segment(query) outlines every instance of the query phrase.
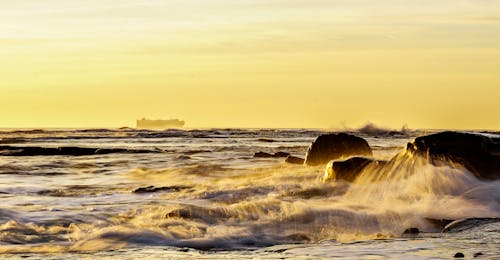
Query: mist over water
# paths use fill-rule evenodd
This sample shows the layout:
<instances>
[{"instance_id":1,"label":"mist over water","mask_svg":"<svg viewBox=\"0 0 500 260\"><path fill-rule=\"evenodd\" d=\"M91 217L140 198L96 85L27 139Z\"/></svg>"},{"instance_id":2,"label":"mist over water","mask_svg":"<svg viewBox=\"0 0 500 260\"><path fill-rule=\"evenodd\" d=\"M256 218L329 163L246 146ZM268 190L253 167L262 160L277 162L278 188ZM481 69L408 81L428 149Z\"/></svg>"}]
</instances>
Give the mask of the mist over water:
<instances>
[{"instance_id":1,"label":"mist over water","mask_svg":"<svg viewBox=\"0 0 500 260\"><path fill-rule=\"evenodd\" d=\"M380 255L393 256L436 257L448 250L437 244L422 245L420 251L405 243L419 243L419 238L408 238L402 235L407 228L417 228L429 236L420 239L431 242L435 237L447 240L433 220L453 220L471 217L500 218L500 181L482 181L462 167L450 165L434 166L403 151L405 144L423 132L405 129L393 132L362 129L356 133L369 141L376 159L389 159L394 155L399 154L385 169L368 166L354 182L336 181L323 181L325 166L311 167L286 164L283 159L252 158L254 153L260 151L271 153L283 151L302 158L310 143L322 132L311 130L250 130L238 129L149 131L145 130L102 130L14 131L0 131L2 146L55 147L69 146L105 149L123 148L150 151L145 153L116 153L80 156L0 156L0 253L59 253L84 254L89 251L99 254L103 252L125 252L133 254L131 250L140 248L154 254L159 249L191 258L207 250L216 254L223 249L229 257L238 257L240 250L250 250L257 255L272 257L287 251L288 256L330 257L333 250L353 256L350 246L356 243L360 252L373 250ZM498 245L498 225L492 224L480 232ZM464 243L458 235L448 242L451 248L463 248ZM390 248L385 251L379 243L386 243ZM482 245L470 250L487 250ZM304 251L301 246L311 248Z\"/></svg>"}]
</instances>

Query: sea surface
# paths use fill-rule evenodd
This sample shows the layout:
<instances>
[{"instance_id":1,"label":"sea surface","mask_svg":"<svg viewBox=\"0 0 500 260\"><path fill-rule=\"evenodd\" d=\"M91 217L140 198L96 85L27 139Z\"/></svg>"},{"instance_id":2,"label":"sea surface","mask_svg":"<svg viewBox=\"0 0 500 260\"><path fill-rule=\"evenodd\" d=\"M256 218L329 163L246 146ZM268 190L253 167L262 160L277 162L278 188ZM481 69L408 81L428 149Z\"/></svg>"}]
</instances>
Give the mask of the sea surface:
<instances>
[{"instance_id":1,"label":"sea surface","mask_svg":"<svg viewBox=\"0 0 500 260\"><path fill-rule=\"evenodd\" d=\"M283 258L306 259L451 259L458 251L472 259L474 254L482 259L500 259L500 222L487 223L461 232L442 233L432 220L453 220L473 217L500 218L500 181L480 181L465 169L414 163L411 175L403 168L392 174L406 176L377 182L359 181L348 183L343 181L323 182L324 166L315 167L287 164L284 158L253 158L256 152L286 152L299 157L304 157L308 147L317 136L328 131L301 129L229 129L152 131L123 128L119 129L63 129L35 130L0 129L0 207L0 258L39 259L86 259L103 258L138 259L142 258L163 259L175 258L216 259L278 259ZM410 130L392 131L369 127L358 130L345 130L368 140L376 159L389 159L400 152L415 137L436 132L432 130ZM91 148L109 152L92 155L56 155L16 156L12 154L16 147L58 148L63 147ZM402 234L407 228L419 228L420 234Z\"/></svg>"}]
</instances>

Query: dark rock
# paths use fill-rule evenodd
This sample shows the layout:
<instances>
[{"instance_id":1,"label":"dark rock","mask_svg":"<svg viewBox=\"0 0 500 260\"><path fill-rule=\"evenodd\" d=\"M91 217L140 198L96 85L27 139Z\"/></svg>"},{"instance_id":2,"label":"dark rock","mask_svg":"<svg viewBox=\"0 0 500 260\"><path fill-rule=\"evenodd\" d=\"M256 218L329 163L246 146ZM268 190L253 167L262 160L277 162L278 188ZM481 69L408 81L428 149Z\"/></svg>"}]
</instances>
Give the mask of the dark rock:
<instances>
[{"instance_id":1,"label":"dark rock","mask_svg":"<svg viewBox=\"0 0 500 260\"><path fill-rule=\"evenodd\" d=\"M484 254L480 252L476 253L472 256L475 257L477 257L485 255Z\"/></svg>"},{"instance_id":2,"label":"dark rock","mask_svg":"<svg viewBox=\"0 0 500 260\"><path fill-rule=\"evenodd\" d=\"M29 147L7 146L0 146L0 155L3 156L54 156L58 155L67 156L78 156L97 155L117 153L150 153L157 152L159 151L143 150L134 150L115 148L104 149L98 148L76 147L58 147L54 148L50 147Z\"/></svg>"},{"instance_id":3,"label":"dark rock","mask_svg":"<svg viewBox=\"0 0 500 260\"><path fill-rule=\"evenodd\" d=\"M265 138L261 138L257 139L257 141L262 142L266 142L271 143L272 142L276 142L276 140Z\"/></svg>"},{"instance_id":4,"label":"dark rock","mask_svg":"<svg viewBox=\"0 0 500 260\"><path fill-rule=\"evenodd\" d=\"M464 258L465 257L463 253L459 252L457 252L454 256L454 258Z\"/></svg>"},{"instance_id":5,"label":"dark rock","mask_svg":"<svg viewBox=\"0 0 500 260\"><path fill-rule=\"evenodd\" d=\"M215 223L223 219L234 218L238 214L234 214L232 211L221 208L208 208L199 206L191 205L186 205L185 204L186 208L175 209L165 215L166 218L173 218L196 219L200 219L208 223Z\"/></svg>"},{"instance_id":6,"label":"dark rock","mask_svg":"<svg viewBox=\"0 0 500 260\"><path fill-rule=\"evenodd\" d=\"M285 158L289 156L290 156L290 154L285 152L278 152L274 154L273 157L274 158Z\"/></svg>"},{"instance_id":7,"label":"dark rock","mask_svg":"<svg viewBox=\"0 0 500 260\"><path fill-rule=\"evenodd\" d=\"M287 248L282 248L284 249L278 249L271 251L274 253L282 253L288 250ZM281 259L283 259L282 257Z\"/></svg>"},{"instance_id":8,"label":"dark rock","mask_svg":"<svg viewBox=\"0 0 500 260\"><path fill-rule=\"evenodd\" d=\"M328 163L327 168L325 174L323 178L324 181L333 180L338 180L342 179L351 182L355 180L365 168L369 166L374 167L374 171L376 169L382 168L386 163L385 161L381 161L375 160L369 158L361 157L353 157L343 161L332 161Z\"/></svg>"},{"instance_id":9,"label":"dark rock","mask_svg":"<svg viewBox=\"0 0 500 260\"><path fill-rule=\"evenodd\" d=\"M288 156L291 154L284 152L279 152L272 154L264 152L257 152L254 154L254 158L283 158Z\"/></svg>"},{"instance_id":10,"label":"dark rock","mask_svg":"<svg viewBox=\"0 0 500 260\"><path fill-rule=\"evenodd\" d=\"M177 192L182 190L191 188L192 187L184 186L169 186L161 187L149 186L147 187L143 187L133 190L133 193L144 193L163 192Z\"/></svg>"},{"instance_id":11,"label":"dark rock","mask_svg":"<svg viewBox=\"0 0 500 260\"><path fill-rule=\"evenodd\" d=\"M272 158L273 156L273 155L268 153L262 152L257 152L254 154L254 158Z\"/></svg>"},{"instance_id":12,"label":"dark rock","mask_svg":"<svg viewBox=\"0 0 500 260\"><path fill-rule=\"evenodd\" d=\"M406 229L403 233L405 235L415 235L420 233L419 229L417 228L410 228Z\"/></svg>"},{"instance_id":13,"label":"dark rock","mask_svg":"<svg viewBox=\"0 0 500 260\"><path fill-rule=\"evenodd\" d=\"M302 190L295 190L291 191L286 195L297 197L308 199L312 198L313 197L323 197L328 195L329 194L329 190L316 187L313 187L311 188L306 189Z\"/></svg>"},{"instance_id":14,"label":"dark rock","mask_svg":"<svg viewBox=\"0 0 500 260\"><path fill-rule=\"evenodd\" d=\"M339 133L337 134L328 134L319 136L310 146L306 155L305 163L312 166L316 165L325 164L332 160L354 156L372 156L372 150L365 139L349 134L343 133Z\"/></svg>"},{"instance_id":15,"label":"dark rock","mask_svg":"<svg viewBox=\"0 0 500 260\"><path fill-rule=\"evenodd\" d=\"M346 182L344 185L338 184L340 185L336 185L335 190L328 186L318 187L300 188L302 189L291 190L285 193L284 194L284 195L289 196L296 197L304 199L310 199L314 197L340 196L345 194L348 190L349 186Z\"/></svg>"},{"instance_id":16,"label":"dark rock","mask_svg":"<svg viewBox=\"0 0 500 260\"><path fill-rule=\"evenodd\" d=\"M408 144L406 150L412 154L421 156L428 159L430 163L438 165L445 163L450 163L459 164L473 173L476 177L484 179L500 179L500 138L495 138L480 134L447 131L417 138L412 142Z\"/></svg>"},{"instance_id":17,"label":"dark rock","mask_svg":"<svg viewBox=\"0 0 500 260\"><path fill-rule=\"evenodd\" d=\"M455 220L443 219L433 219L427 218L425 219L435 227L440 229L441 230L447 225L454 221Z\"/></svg>"},{"instance_id":18,"label":"dark rock","mask_svg":"<svg viewBox=\"0 0 500 260\"><path fill-rule=\"evenodd\" d=\"M299 233L295 234L292 234L285 237L288 240L296 241L300 241L302 243L306 241L311 241L311 238L305 234ZM286 250L281 251L283 252Z\"/></svg>"},{"instance_id":19,"label":"dark rock","mask_svg":"<svg viewBox=\"0 0 500 260\"><path fill-rule=\"evenodd\" d=\"M286 163L295 164L300 164L300 165L304 164L304 161L306 161L302 158L297 157L293 156L292 157L291 155L287 157L285 161Z\"/></svg>"},{"instance_id":20,"label":"dark rock","mask_svg":"<svg viewBox=\"0 0 500 260\"><path fill-rule=\"evenodd\" d=\"M498 222L500 221L500 218L469 218L467 219L462 219L454 221L449 224L442 229L443 234L444 233L455 232L460 232L466 230L483 225Z\"/></svg>"}]
</instances>

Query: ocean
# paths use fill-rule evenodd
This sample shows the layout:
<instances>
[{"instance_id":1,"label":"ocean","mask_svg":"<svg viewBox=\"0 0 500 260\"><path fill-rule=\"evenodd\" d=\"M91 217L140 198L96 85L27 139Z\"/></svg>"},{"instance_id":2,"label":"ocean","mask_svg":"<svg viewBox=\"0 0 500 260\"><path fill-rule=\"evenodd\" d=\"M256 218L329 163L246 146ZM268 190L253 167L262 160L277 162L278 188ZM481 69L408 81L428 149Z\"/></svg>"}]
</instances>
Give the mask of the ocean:
<instances>
[{"instance_id":1,"label":"ocean","mask_svg":"<svg viewBox=\"0 0 500 260\"><path fill-rule=\"evenodd\" d=\"M352 183L341 181L323 181L325 166L305 166L285 163L285 158L257 158L253 155L258 152L274 153L283 152L303 158L311 142L318 136L329 131L309 129L229 129L152 131L124 128L120 129L0 129L0 258L39 259L86 259L103 258L138 259L142 258L159 259L181 258L200 259L332 259L449 259L459 252L467 258L500 259L500 221L487 221L462 231L443 233L435 220L455 220L467 218L500 218L500 181L480 180L463 168L425 164L412 164L413 170L398 169L391 178L375 182L361 179ZM416 137L437 132L433 130L409 130L393 131L371 128L345 131L368 140L376 159L386 160L403 151L406 144ZM410 228L418 228L419 233L405 232ZM500 135L489 131L487 135Z\"/></svg>"}]
</instances>

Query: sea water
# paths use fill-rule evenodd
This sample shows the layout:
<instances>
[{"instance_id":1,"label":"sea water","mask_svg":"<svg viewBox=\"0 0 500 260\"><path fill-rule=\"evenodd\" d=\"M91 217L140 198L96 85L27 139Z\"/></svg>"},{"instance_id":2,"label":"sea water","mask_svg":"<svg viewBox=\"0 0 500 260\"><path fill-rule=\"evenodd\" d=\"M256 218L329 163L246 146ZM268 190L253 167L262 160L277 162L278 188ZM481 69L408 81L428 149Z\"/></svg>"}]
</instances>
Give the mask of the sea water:
<instances>
[{"instance_id":1,"label":"sea water","mask_svg":"<svg viewBox=\"0 0 500 260\"><path fill-rule=\"evenodd\" d=\"M138 153L115 153L79 156L14 156L0 152L0 257L45 259L116 258L134 259L141 258L226 258L275 258L420 259L452 258L455 253L462 252L467 257L499 258L500 252L500 224L496 221L461 232L445 233L430 220L453 220L473 217L500 218L500 181L481 181L462 167L433 166L410 156L403 156L405 144L415 137L435 132L420 130L387 131L369 128L350 132L366 139L372 148L376 159L387 160L398 154L402 157L394 168L381 173L367 170L353 183L341 181L323 182L324 166L315 167L287 164L283 158L254 158L254 152L285 152L303 158L310 143L325 131L301 129L227 129L150 131L123 128L119 129L104 129L0 130L0 146L19 147L77 147L107 149L119 148L142 151ZM402 235L407 228L419 228L420 234Z\"/></svg>"}]
</instances>

